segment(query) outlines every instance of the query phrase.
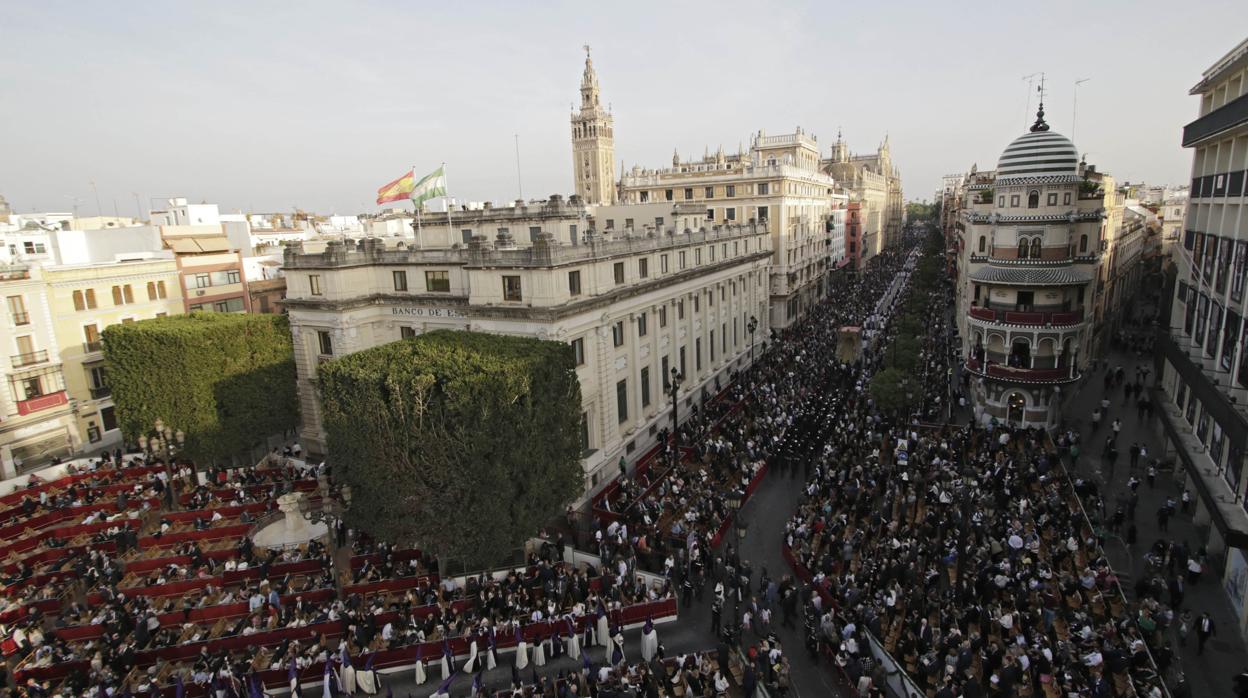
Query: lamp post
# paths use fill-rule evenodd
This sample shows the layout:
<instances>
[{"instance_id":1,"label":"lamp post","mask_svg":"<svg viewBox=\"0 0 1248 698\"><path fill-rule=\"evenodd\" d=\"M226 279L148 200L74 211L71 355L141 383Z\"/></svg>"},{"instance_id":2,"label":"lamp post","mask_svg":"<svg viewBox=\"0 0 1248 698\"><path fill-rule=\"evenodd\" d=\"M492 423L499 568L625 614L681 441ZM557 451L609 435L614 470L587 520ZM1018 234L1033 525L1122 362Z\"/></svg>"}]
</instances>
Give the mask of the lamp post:
<instances>
[{"instance_id":1,"label":"lamp post","mask_svg":"<svg viewBox=\"0 0 1248 698\"><path fill-rule=\"evenodd\" d=\"M137 439L139 447L151 456L160 456L165 464L167 479L167 496L172 509L176 504L176 499L173 495L173 482L174 478L173 459L176 444L176 450L181 450L185 443L186 434L181 429L175 430L170 426L166 425L162 418L158 417L153 424L155 433L151 438L141 433Z\"/></svg>"},{"instance_id":2,"label":"lamp post","mask_svg":"<svg viewBox=\"0 0 1248 698\"><path fill-rule=\"evenodd\" d=\"M669 383L668 388L672 406L672 436L674 449L673 450L673 465L678 459L676 454L679 447L678 430L679 425L678 414L678 405L679 389L683 381L683 375L677 369L673 367L670 372Z\"/></svg>"},{"instance_id":3,"label":"lamp post","mask_svg":"<svg viewBox=\"0 0 1248 698\"><path fill-rule=\"evenodd\" d=\"M747 329L750 335L750 363L752 367L754 357L754 341L755 333L758 323L756 316L751 315L747 323Z\"/></svg>"}]
</instances>

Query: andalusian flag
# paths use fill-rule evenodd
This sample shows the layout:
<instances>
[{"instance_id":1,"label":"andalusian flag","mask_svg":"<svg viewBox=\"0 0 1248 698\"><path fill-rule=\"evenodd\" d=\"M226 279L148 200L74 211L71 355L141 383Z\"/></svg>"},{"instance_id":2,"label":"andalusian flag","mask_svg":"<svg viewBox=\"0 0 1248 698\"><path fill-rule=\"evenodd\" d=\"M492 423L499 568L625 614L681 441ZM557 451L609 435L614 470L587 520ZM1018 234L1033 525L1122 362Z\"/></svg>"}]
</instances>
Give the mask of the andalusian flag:
<instances>
[{"instance_id":1,"label":"andalusian flag","mask_svg":"<svg viewBox=\"0 0 1248 698\"><path fill-rule=\"evenodd\" d=\"M447 196L444 168L440 166L438 169L422 178L410 190L410 197L414 205L418 208L426 201L439 197Z\"/></svg>"},{"instance_id":2,"label":"andalusian flag","mask_svg":"<svg viewBox=\"0 0 1248 698\"><path fill-rule=\"evenodd\" d=\"M379 205L390 202L402 200L408 197L412 192L415 185L414 171L410 170L399 178L385 185L378 190L378 195L376 203Z\"/></svg>"}]
</instances>

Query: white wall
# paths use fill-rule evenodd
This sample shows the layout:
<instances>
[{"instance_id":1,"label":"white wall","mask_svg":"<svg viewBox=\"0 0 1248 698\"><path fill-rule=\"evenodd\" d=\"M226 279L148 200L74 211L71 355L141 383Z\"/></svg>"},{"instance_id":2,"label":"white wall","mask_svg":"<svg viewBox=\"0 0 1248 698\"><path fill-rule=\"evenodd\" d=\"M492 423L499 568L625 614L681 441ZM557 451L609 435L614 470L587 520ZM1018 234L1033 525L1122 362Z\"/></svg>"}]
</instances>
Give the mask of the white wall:
<instances>
[{"instance_id":1,"label":"white wall","mask_svg":"<svg viewBox=\"0 0 1248 698\"><path fill-rule=\"evenodd\" d=\"M136 226L134 227L103 229L83 231L57 231L52 234L57 256L61 265L111 262L139 257L172 258L172 253L163 249L158 227L150 226Z\"/></svg>"}]
</instances>

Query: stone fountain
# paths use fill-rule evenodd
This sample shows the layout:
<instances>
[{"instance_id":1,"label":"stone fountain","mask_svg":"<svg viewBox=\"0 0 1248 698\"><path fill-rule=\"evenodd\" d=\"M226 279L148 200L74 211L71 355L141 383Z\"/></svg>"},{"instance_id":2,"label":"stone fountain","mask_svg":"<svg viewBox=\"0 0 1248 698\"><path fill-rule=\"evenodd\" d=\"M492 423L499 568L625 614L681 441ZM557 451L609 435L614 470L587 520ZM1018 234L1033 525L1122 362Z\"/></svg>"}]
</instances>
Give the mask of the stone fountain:
<instances>
[{"instance_id":1,"label":"stone fountain","mask_svg":"<svg viewBox=\"0 0 1248 698\"><path fill-rule=\"evenodd\" d=\"M257 547L274 548L283 548L296 546L324 536L328 531L328 526L323 522L312 522L304 517L303 505L304 493L292 492L277 497L278 510L285 516L262 526L252 534L252 541Z\"/></svg>"}]
</instances>

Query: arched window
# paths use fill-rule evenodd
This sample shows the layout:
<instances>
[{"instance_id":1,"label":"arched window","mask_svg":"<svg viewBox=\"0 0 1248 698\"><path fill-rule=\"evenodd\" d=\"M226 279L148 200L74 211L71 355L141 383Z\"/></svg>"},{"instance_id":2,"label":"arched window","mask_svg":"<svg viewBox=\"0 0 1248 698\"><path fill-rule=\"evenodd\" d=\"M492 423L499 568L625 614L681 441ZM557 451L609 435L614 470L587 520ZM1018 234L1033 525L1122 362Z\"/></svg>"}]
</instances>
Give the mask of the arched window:
<instances>
[{"instance_id":1,"label":"arched window","mask_svg":"<svg viewBox=\"0 0 1248 698\"><path fill-rule=\"evenodd\" d=\"M1039 259L1041 256L1041 238L1037 237L1032 239L1030 249L1030 257L1034 259Z\"/></svg>"},{"instance_id":2,"label":"arched window","mask_svg":"<svg viewBox=\"0 0 1248 698\"><path fill-rule=\"evenodd\" d=\"M980 236L978 243L978 252L983 254L986 250L986 236Z\"/></svg>"},{"instance_id":3,"label":"arched window","mask_svg":"<svg viewBox=\"0 0 1248 698\"><path fill-rule=\"evenodd\" d=\"M1081 235L1079 249L1080 253L1086 253L1088 246L1088 236L1085 234Z\"/></svg>"},{"instance_id":4,"label":"arched window","mask_svg":"<svg viewBox=\"0 0 1248 698\"><path fill-rule=\"evenodd\" d=\"M1028 195L1028 208L1038 208L1040 195L1038 190L1031 190Z\"/></svg>"},{"instance_id":5,"label":"arched window","mask_svg":"<svg viewBox=\"0 0 1248 698\"><path fill-rule=\"evenodd\" d=\"M1029 244L1027 238L1020 238L1018 242L1018 248L1017 259L1026 259L1029 251Z\"/></svg>"}]
</instances>

